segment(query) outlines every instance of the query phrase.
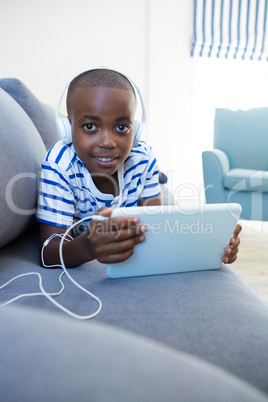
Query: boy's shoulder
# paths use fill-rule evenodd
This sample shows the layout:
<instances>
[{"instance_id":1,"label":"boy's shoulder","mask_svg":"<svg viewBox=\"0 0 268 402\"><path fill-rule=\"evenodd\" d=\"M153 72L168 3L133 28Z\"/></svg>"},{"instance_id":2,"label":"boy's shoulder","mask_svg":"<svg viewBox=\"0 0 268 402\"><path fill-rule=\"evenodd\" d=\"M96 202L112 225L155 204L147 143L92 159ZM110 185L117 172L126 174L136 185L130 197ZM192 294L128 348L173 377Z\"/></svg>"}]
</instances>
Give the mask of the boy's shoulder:
<instances>
[{"instance_id":1,"label":"boy's shoulder","mask_svg":"<svg viewBox=\"0 0 268 402\"><path fill-rule=\"evenodd\" d=\"M152 150L151 146L149 145L144 141L140 141L137 146L132 148L129 156L135 157L148 157L150 153Z\"/></svg>"},{"instance_id":2,"label":"boy's shoulder","mask_svg":"<svg viewBox=\"0 0 268 402\"><path fill-rule=\"evenodd\" d=\"M64 167L67 169L70 163L71 160L73 162L77 159L76 154L73 148L72 143L70 144L66 144L62 141L60 140L48 151L45 157L44 162L45 163L50 163L60 165L63 169Z\"/></svg>"}]
</instances>

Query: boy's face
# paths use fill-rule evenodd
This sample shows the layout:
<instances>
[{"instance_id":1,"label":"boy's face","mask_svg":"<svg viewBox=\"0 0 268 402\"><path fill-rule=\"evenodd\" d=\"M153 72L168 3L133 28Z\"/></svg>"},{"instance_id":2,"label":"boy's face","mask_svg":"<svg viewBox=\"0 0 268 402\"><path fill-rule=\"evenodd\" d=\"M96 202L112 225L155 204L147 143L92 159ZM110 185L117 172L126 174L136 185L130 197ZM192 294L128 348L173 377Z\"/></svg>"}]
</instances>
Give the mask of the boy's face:
<instances>
[{"instance_id":1,"label":"boy's face","mask_svg":"<svg viewBox=\"0 0 268 402\"><path fill-rule=\"evenodd\" d=\"M136 100L134 95L131 91L114 88L96 87L90 88L77 88L70 97L68 104L68 115L72 128L73 144L77 154L89 171L96 174L112 176L116 173L119 167L125 160L128 156L132 148L134 137L134 118L136 106Z\"/></svg>"}]
</instances>

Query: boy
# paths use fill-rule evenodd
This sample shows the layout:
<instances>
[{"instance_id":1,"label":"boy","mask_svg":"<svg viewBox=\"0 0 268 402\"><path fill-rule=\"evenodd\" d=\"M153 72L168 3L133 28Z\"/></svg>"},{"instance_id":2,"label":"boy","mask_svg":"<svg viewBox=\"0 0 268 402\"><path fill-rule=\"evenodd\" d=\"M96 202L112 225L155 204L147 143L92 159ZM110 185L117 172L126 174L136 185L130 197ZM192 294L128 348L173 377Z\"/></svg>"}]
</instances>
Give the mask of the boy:
<instances>
[{"instance_id":1,"label":"boy","mask_svg":"<svg viewBox=\"0 0 268 402\"><path fill-rule=\"evenodd\" d=\"M115 71L107 69L96 69L80 74L70 83L67 95L67 111L72 130L72 142L64 144L61 140L49 151L42 166L37 219L40 223L40 246L54 234L62 235L73 223L87 216L90 218L80 226L78 231L73 231L74 239L63 244L63 256L66 267L73 267L95 259L105 263L121 262L130 257L136 245L144 241L146 228L140 224L137 217L110 218L111 214L114 207L141 205L162 205L158 182L159 170L151 149L142 141L133 148L134 134L134 118L136 107L136 96L132 85L126 77ZM47 243L44 252L44 261L47 266L60 264L59 255L59 247L60 237L55 237ZM225 250L223 261L231 263L236 259L239 242L238 235L241 229L238 224L230 244ZM91 220L93 214L109 218L101 221Z\"/></svg>"}]
</instances>

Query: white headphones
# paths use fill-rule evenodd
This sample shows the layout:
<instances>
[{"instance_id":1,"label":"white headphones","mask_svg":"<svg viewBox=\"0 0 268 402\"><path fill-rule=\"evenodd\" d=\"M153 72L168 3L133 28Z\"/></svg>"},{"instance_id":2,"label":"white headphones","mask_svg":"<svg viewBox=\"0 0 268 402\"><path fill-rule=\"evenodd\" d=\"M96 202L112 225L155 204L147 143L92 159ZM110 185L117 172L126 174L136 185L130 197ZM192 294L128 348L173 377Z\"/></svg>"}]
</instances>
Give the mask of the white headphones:
<instances>
[{"instance_id":1,"label":"white headphones","mask_svg":"<svg viewBox=\"0 0 268 402\"><path fill-rule=\"evenodd\" d=\"M99 69L105 69L117 72L125 77L129 82L138 96L140 100L141 108L142 112L142 116L140 121L135 120L134 133L134 138L133 145L134 147L138 145L143 129L144 124L146 119L146 115L144 103L141 93L139 89L131 79L121 72L117 70L111 69L104 66L100 66L102 67L97 67L88 69L81 72L71 79L65 86L61 94L55 111L56 123L59 136L62 141L66 144L72 143L72 132L71 125L68 118L60 115L60 109L61 105L64 95L72 80L82 73Z\"/></svg>"}]
</instances>

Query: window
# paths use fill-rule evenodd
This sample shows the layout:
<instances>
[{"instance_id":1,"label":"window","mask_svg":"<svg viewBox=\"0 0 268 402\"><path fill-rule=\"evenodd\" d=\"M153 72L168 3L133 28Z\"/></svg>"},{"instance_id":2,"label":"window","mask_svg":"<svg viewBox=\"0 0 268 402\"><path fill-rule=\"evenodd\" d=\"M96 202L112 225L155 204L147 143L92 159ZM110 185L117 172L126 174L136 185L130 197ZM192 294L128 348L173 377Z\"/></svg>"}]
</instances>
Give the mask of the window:
<instances>
[{"instance_id":1,"label":"window","mask_svg":"<svg viewBox=\"0 0 268 402\"><path fill-rule=\"evenodd\" d=\"M267 15L268 5L268 0L194 0L194 19L193 40L191 56L210 57L232 59L268 61Z\"/></svg>"}]
</instances>

